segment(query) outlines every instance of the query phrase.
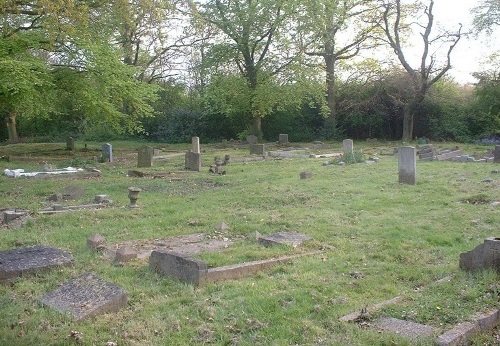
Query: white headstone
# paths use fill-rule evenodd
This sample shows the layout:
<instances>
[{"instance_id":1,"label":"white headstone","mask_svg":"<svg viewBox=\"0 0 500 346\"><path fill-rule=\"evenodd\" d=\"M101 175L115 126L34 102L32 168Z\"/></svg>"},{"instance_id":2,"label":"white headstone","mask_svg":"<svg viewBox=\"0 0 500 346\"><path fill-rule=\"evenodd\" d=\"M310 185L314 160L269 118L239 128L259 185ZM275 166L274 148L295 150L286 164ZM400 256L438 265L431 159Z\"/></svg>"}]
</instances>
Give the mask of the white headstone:
<instances>
[{"instance_id":1,"label":"white headstone","mask_svg":"<svg viewBox=\"0 0 500 346\"><path fill-rule=\"evenodd\" d=\"M417 170L416 165L416 148L407 146L408 147L400 147L398 150L398 156L399 178L399 182L405 184L415 185L416 183Z\"/></svg>"},{"instance_id":2,"label":"white headstone","mask_svg":"<svg viewBox=\"0 0 500 346\"><path fill-rule=\"evenodd\" d=\"M200 142L199 137L192 137L192 152L195 153L199 154L200 152Z\"/></svg>"}]
</instances>

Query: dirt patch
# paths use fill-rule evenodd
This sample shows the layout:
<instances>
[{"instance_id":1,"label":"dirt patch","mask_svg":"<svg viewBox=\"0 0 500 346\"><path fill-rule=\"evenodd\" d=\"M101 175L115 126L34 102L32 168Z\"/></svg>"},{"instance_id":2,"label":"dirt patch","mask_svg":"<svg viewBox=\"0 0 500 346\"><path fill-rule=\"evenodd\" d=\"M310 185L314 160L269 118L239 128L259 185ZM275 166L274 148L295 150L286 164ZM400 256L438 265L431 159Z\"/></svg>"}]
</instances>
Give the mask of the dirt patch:
<instances>
[{"instance_id":1,"label":"dirt patch","mask_svg":"<svg viewBox=\"0 0 500 346\"><path fill-rule=\"evenodd\" d=\"M212 252L219 251L228 247L233 244L233 241L227 238L219 239L210 239L206 234L194 234L190 235L185 235L154 239L133 240L120 242L105 246L103 250L104 254L113 258L115 257L117 250L125 248L130 249L137 253L137 258L142 259L148 259L153 250L162 251L170 251L185 255L193 255L205 252Z\"/></svg>"}]
</instances>

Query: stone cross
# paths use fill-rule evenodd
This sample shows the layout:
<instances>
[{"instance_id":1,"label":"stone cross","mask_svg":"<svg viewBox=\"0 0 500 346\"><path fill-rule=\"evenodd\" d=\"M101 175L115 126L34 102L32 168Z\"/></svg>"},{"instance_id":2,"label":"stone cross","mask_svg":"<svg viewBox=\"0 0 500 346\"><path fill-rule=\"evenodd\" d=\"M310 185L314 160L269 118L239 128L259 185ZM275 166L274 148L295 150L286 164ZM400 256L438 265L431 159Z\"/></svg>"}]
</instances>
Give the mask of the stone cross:
<instances>
[{"instance_id":1,"label":"stone cross","mask_svg":"<svg viewBox=\"0 0 500 346\"><path fill-rule=\"evenodd\" d=\"M416 164L416 148L407 146L408 147L400 147L398 150L398 157L399 179L399 183L414 185L416 184L417 171Z\"/></svg>"}]
</instances>

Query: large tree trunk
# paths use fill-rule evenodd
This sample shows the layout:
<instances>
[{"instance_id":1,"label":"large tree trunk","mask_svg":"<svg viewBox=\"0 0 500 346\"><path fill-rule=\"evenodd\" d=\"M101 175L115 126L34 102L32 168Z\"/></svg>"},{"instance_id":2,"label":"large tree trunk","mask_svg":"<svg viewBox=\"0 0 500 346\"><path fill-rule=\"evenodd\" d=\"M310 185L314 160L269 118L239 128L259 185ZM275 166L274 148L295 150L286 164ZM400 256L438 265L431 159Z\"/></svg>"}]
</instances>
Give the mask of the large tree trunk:
<instances>
[{"instance_id":1,"label":"large tree trunk","mask_svg":"<svg viewBox=\"0 0 500 346\"><path fill-rule=\"evenodd\" d=\"M257 136L260 141L263 137L262 126L261 128L262 122L262 117L260 116L253 116L253 121L251 133Z\"/></svg>"},{"instance_id":2,"label":"large tree trunk","mask_svg":"<svg viewBox=\"0 0 500 346\"><path fill-rule=\"evenodd\" d=\"M403 128L402 141L405 142L411 141L413 138L414 116L418 108L423 101L425 97L425 95L421 93L417 93L411 101L404 107L403 116Z\"/></svg>"},{"instance_id":3,"label":"large tree trunk","mask_svg":"<svg viewBox=\"0 0 500 346\"><path fill-rule=\"evenodd\" d=\"M15 143L19 142L19 139L17 131L16 122L16 113L12 112L6 116L6 124L8 132L8 138L10 143Z\"/></svg>"},{"instance_id":4,"label":"large tree trunk","mask_svg":"<svg viewBox=\"0 0 500 346\"><path fill-rule=\"evenodd\" d=\"M326 98L327 105L329 109L329 122L332 124L336 124L336 100L335 77L335 56L327 54L324 58L326 65L326 85L327 89Z\"/></svg>"}]
</instances>

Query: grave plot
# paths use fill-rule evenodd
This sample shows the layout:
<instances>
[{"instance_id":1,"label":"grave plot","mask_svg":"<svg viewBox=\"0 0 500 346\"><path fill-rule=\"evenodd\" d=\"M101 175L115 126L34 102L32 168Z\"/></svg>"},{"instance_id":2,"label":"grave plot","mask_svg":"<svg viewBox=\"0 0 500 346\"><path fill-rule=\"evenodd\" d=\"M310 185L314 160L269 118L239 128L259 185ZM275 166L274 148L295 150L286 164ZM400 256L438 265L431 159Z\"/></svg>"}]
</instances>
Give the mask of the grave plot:
<instances>
[{"instance_id":1,"label":"grave plot","mask_svg":"<svg viewBox=\"0 0 500 346\"><path fill-rule=\"evenodd\" d=\"M63 206L62 204L56 203L53 204L48 208L41 209L37 212L40 214L52 214L64 212L80 210L85 209L99 209L107 207L113 204L111 200L110 200L108 195L96 195L95 198L94 203L81 205L67 206Z\"/></svg>"},{"instance_id":2,"label":"grave plot","mask_svg":"<svg viewBox=\"0 0 500 346\"><path fill-rule=\"evenodd\" d=\"M73 260L72 256L63 250L42 246L33 246L35 247L30 247L0 251L0 282L9 280L18 277L39 272L60 266L64 266L72 264Z\"/></svg>"},{"instance_id":3,"label":"grave plot","mask_svg":"<svg viewBox=\"0 0 500 346\"><path fill-rule=\"evenodd\" d=\"M116 312L126 305L128 300L127 292L118 286L103 280L97 276L91 273L86 273L66 283L41 297L40 302L42 304L72 317L75 321L79 321L88 318L94 317L101 314Z\"/></svg>"}]
</instances>

